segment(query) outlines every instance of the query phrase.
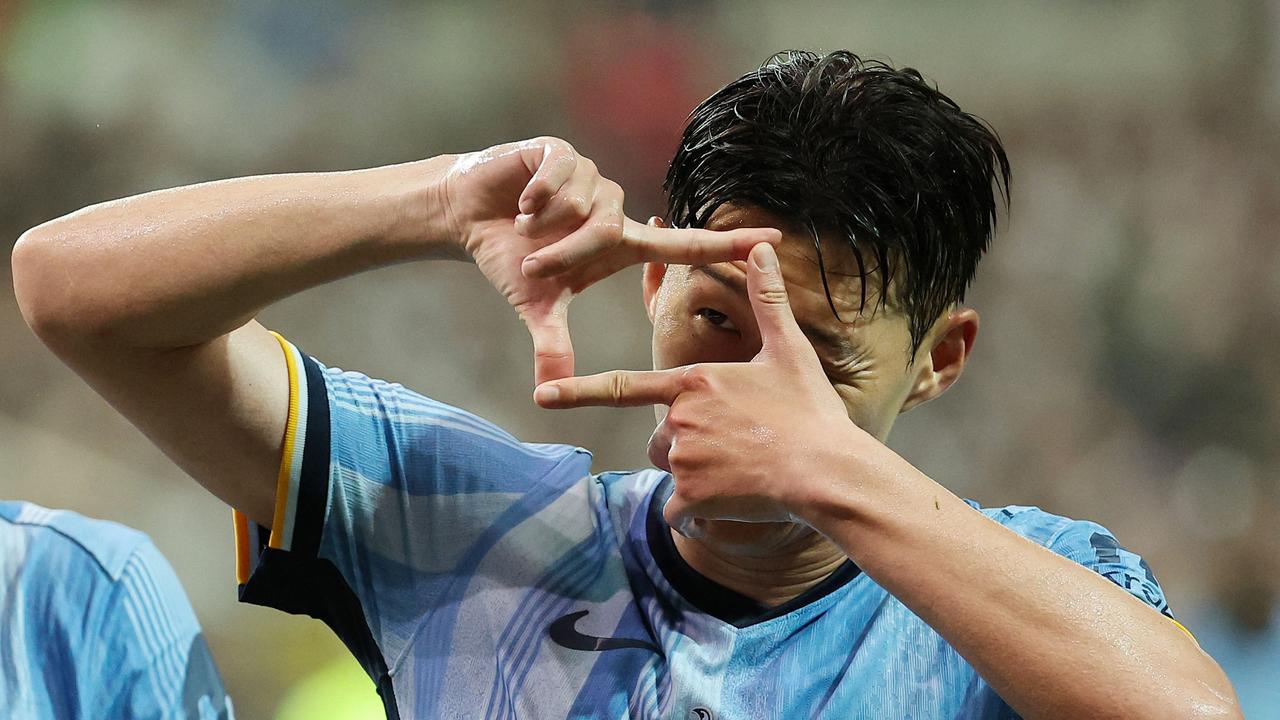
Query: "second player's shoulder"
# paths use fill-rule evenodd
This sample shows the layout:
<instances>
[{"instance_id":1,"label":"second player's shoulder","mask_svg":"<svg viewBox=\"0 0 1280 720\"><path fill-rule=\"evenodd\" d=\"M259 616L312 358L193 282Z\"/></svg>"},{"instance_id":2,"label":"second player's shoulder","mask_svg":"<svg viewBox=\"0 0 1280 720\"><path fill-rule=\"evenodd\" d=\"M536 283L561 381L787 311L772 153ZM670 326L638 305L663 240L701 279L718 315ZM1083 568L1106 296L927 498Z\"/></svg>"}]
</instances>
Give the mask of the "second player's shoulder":
<instances>
[{"instance_id":1,"label":"second player's shoulder","mask_svg":"<svg viewBox=\"0 0 1280 720\"><path fill-rule=\"evenodd\" d=\"M57 557L62 561L83 562L112 583L119 579L131 558L142 548L150 546L151 542L146 534L115 522L86 517L70 510L51 509L26 502L2 502L0 506L0 523L8 527L0 536L8 536L5 546L21 544L21 553L29 560L39 562ZM18 551L17 547L9 547L7 551Z\"/></svg>"}]
</instances>

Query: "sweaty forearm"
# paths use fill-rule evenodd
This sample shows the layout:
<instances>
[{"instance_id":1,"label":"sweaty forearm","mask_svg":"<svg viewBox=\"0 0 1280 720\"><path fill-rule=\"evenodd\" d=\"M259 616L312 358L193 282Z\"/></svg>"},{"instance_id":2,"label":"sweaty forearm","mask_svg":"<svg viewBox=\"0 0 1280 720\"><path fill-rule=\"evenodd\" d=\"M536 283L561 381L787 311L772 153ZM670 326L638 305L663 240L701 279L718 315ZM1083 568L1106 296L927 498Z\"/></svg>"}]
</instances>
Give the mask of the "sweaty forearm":
<instances>
[{"instance_id":1,"label":"sweaty forearm","mask_svg":"<svg viewBox=\"0 0 1280 720\"><path fill-rule=\"evenodd\" d=\"M210 341L242 325L271 302L316 285L377 266L448 253L449 244L442 231L435 182L449 158L359 171L250 177L159 191L92 206L28 230L15 247L12 261L16 293L26 319L48 342L79 341L158 349L188 346Z\"/></svg>"},{"instance_id":2,"label":"sweaty forearm","mask_svg":"<svg viewBox=\"0 0 1280 720\"><path fill-rule=\"evenodd\" d=\"M990 520L886 449L860 489L830 496L813 524L845 550L869 575L940 633L1014 708L1027 718L1086 717L1236 717L1233 691L1219 668L1173 623L1097 573L1032 542Z\"/></svg>"}]
</instances>

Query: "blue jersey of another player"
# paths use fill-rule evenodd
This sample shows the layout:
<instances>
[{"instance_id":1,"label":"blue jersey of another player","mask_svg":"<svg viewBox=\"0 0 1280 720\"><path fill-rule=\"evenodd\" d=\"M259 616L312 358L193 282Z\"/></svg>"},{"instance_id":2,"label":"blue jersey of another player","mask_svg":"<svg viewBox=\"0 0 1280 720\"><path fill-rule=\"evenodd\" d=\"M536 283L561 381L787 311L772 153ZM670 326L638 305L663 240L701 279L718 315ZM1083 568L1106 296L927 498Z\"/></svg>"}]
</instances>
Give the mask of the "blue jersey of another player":
<instances>
[{"instance_id":1,"label":"blue jersey of another player","mask_svg":"<svg viewBox=\"0 0 1280 720\"><path fill-rule=\"evenodd\" d=\"M322 618L343 638L377 682L390 716L457 718L1002 718L1014 713L946 641L851 562L782 607L767 607L698 575L681 560L660 512L673 480L660 470L591 474L589 453L568 446L524 444L482 419L391 384L324 367L281 339L291 372L291 410L272 533L237 516L241 599ZM982 510L993 521L1099 572L1163 613L1170 614L1161 589L1146 564L1096 524L1065 519L1028 506Z\"/></svg>"},{"instance_id":2,"label":"blue jersey of another player","mask_svg":"<svg viewBox=\"0 0 1280 720\"><path fill-rule=\"evenodd\" d=\"M173 570L145 535L114 523L89 519L72 512L50 510L24 502L0 502L0 718L35 720L186 718L204 720L230 720L233 711L194 614Z\"/></svg>"}]
</instances>

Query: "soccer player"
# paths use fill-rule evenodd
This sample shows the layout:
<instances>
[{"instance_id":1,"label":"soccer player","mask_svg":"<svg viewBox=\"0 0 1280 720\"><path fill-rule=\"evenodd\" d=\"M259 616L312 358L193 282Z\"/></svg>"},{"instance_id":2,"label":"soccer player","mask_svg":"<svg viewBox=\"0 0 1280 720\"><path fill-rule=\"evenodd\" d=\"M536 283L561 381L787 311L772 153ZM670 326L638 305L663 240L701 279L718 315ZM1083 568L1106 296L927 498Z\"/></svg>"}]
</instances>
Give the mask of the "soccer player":
<instances>
[{"instance_id":1,"label":"soccer player","mask_svg":"<svg viewBox=\"0 0 1280 720\"><path fill-rule=\"evenodd\" d=\"M23 502L0 502L0 717L28 720L150 719L231 720L232 708L192 608L169 564L144 534L117 524Z\"/></svg>"},{"instance_id":2,"label":"soccer player","mask_svg":"<svg viewBox=\"0 0 1280 720\"><path fill-rule=\"evenodd\" d=\"M540 139L360 172L256 177L176 189L92 207L28 231L14 252L15 284L24 315L48 345L194 477L236 509L241 598L324 619L365 664L393 717L914 718L1238 716L1231 685L1172 616L1151 570L1102 527L1026 507L982 508L956 497L882 444L898 414L940 395L962 374L978 331L978 314L959 304L991 237L1009 165L994 133L913 72L839 53L785 53L727 85L694 110L670 168L668 219L643 225L624 218L622 191L562 140ZM654 468L594 475L586 449L520 442L496 426L394 384L328 367L252 320L270 302L329 280L397 261L468 257L526 320L535 348L536 401L546 407L657 404L660 421L648 445ZM656 370L575 378L564 312L575 293L626 265L642 261Z\"/></svg>"}]
</instances>

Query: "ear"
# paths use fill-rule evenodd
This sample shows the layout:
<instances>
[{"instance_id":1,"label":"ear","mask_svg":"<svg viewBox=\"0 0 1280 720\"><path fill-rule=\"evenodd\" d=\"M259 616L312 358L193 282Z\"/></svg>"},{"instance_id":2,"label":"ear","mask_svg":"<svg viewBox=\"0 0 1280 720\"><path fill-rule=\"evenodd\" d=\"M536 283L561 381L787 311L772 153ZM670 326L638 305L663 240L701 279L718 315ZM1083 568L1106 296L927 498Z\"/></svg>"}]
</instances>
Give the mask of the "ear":
<instances>
[{"instance_id":1,"label":"ear","mask_svg":"<svg viewBox=\"0 0 1280 720\"><path fill-rule=\"evenodd\" d=\"M657 293L667 272L667 265L659 262L646 262L643 267L642 292L647 315L652 323L655 316ZM656 216L650 218L647 224L652 227L666 227L665 222L660 218Z\"/></svg>"},{"instance_id":2,"label":"ear","mask_svg":"<svg viewBox=\"0 0 1280 720\"><path fill-rule=\"evenodd\" d=\"M979 316L976 310L956 307L952 309L930 335L934 338L928 350L921 348L915 360L916 370L911 390L899 411L904 412L918 405L938 397L960 377L972 351L979 327Z\"/></svg>"}]
</instances>

